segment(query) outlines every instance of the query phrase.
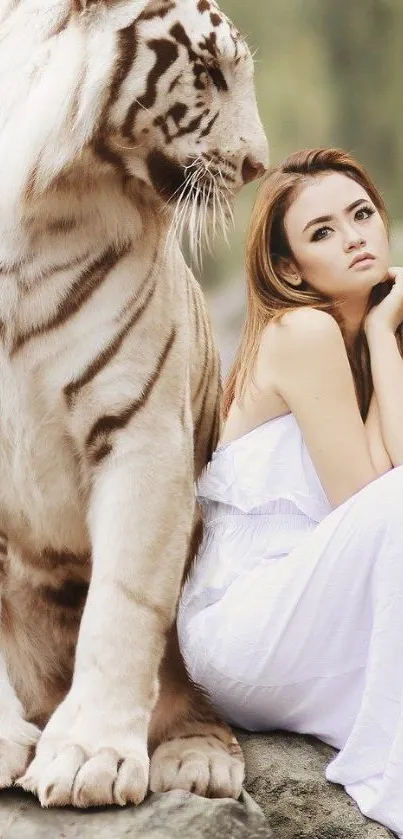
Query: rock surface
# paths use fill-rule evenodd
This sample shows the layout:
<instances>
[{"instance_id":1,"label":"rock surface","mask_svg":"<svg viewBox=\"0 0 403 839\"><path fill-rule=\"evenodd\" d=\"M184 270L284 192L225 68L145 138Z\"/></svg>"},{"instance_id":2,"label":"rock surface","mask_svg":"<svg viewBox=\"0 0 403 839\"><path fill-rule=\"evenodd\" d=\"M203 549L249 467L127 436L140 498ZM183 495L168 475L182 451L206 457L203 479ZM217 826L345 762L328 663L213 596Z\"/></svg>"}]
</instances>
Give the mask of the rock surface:
<instances>
[{"instance_id":1,"label":"rock surface","mask_svg":"<svg viewBox=\"0 0 403 839\"><path fill-rule=\"evenodd\" d=\"M230 839L275 839L262 812L247 793L243 793L239 801L223 800L208 800L189 793L179 792L152 795L138 808L110 808L102 810L82 811L67 808L43 810L33 797L12 791L0 793L0 839L216 839L221 836Z\"/></svg>"},{"instance_id":2,"label":"rock surface","mask_svg":"<svg viewBox=\"0 0 403 839\"><path fill-rule=\"evenodd\" d=\"M284 733L248 734L237 732L245 754L247 770L246 787L254 799L261 807L278 839L390 839L394 834L372 821L365 818L342 787L327 782L324 775L325 767L335 753L333 749L312 738Z\"/></svg>"},{"instance_id":3,"label":"rock surface","mask_svg":"<svg viewBox=\"0 0 403 839\"><path fill-rule=\"evenodd\" d=\"M110 808L102 810L80 811L69 809L42 810L34 798L12 790L0 793L0 839L391 839L393 834L376 823L365 819L341 787L327 783L324 776L324 768L334 753L331 748L311 738L281 733L273 733L266 735L237 732L245 753L247 769L246 790L239 801L203 799L189 793L175 792L151 796L138 808Z\"/></svg>"}]
</instances>

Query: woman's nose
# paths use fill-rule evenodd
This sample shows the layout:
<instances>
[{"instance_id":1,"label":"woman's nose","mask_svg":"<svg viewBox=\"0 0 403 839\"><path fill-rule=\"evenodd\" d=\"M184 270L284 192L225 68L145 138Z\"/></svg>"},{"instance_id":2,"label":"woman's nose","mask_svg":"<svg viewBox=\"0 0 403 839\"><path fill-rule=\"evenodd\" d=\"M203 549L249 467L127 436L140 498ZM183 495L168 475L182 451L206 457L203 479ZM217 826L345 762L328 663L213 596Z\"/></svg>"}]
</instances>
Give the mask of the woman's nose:
<instances>
[{"instance_id":1,"label":"woman's nose","mask_svg":"<svg viewBox=\"0 0 403 839\"><path fill-rule=\"evenodd\" d=\"M365 240L361 232L354 229L354 228L350 228L346 231L345 238L345 249L347 252L363 246L365 244Z\"/></svg>"}]
</instances>

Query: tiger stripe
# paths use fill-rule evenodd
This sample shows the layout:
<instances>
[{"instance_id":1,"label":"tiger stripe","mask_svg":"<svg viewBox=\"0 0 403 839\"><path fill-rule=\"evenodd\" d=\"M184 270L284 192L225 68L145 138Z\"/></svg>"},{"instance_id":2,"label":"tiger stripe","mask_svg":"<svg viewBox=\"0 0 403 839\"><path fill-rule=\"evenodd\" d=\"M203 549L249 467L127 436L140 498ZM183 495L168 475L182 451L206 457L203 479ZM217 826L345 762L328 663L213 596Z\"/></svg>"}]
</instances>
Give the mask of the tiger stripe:
<instances>
[{"instance_id":1,"label":"tiger stripe","mask_svg":"<svg viewBox=\"0 0 403 839\"><path fill-rule=\"evenodd\" d=\"M155 279L154 283L148 291L144 301L132 312L131 316L114 338L87 366L81 375L70 382L65 386L63 390L67 406L71 409L78 394L82 389L94 379L115 356L119 351L125 339L147 309L153 298L157 287L157 280ZM135 298L141 297L143 291L147 286L155 270L156 258L155 254L150 268Z\"/></svg>"},{"instance_id":2,"label":"tiger stripe","mask_svg":"<svg viewBox=\"0 0 403 839\"><path fill-rule=\"evenodd\" d=\"M194 399L196 404L201 393L206 384L210 375L212 376L212 372L209 368L210 350L211 349L210 345L206 319L201 309L199 301L195 302L195 311L199 311L199 315L202 314L202 329L203 333L204 355L200 376L199 384L194 395Z\"/></svg>"},{"instance_id":3,"label":"tiger stripe","mask_svg":"<svg viewBox=\"0 0 403 839\"><path fill-rule=\"evenodd\" d=\"M195 133L200 127L203 120L209 113L208 109L204 109L202 113L195 117L186 125L178 129L177 133L167 138L168 145L178 138L182 137L188 134Z\"/></svg>"},{"instance_id":4,"label":"tiger stripe","mask_svg":"<svg viewBox=\"0 0 403 839\"><path fill-rule=\"evenodd\" d=\"M77 228L78 223L75 218L68 218L62 216L62 217L54 219L46 224L45 231L50 234L68 233L72 231Z\"/></svg>"},{"instance_id":5,"label":"tiger stripe","mask_svg":"<svg viewBox=\"0 0 403 839\"><path fill-rule=\"evenodd\" d=\"M73 131L78 116L86 79L87 77L86 67L83 66L78 77L71 104L69 112L69 120Z\"/></svg>"},{"instance_id":6,"label":"tiger stripe","mask_svg":"<svg viewBox=\"0 0 403 839\"><path fill-rule=\"evenodd\" d=\"M44 585L38 588L38 593L50 604L55 607L74 611L81 610L84 606L88 592L89 584L78 580L66 580L61 586L55 587L48 585Z\"/></svg>"},{"instance_id":7,"label":"tiger stripe","mask_svg":"<svg viewBox=\"0 0 403 839\"><path fill-rule=\"evenodd\" d=\"M40 283L43 283L48 281L55 275L62 272L66 272L80 266L88 260L91 254L91 250L87 248L84 252L79 254L72 259L66 262L55 263L48 267L43 271L41 273ZM14 270L18 270L17 265Z\"/></svg>"},{"instance_id":8,"label":"tiger stripe","mask_svg":"<svg viewBox=\"0 0 403 839\"><path fill-rule=\"evenodd\" d=\"M112 448L109 438L112 433L122 429L130 422L134 415L144 408L162 372L175 341L177 330L173 326L169 337L158 358L155 368L143 388L142 394L121 412L117 414L111 414L105 415L98 419L91 429L86 438L85 445L90 461L96 464L110 453Z\"/></svg>"},{"instance_id":9,"label":"tiger stripe","mask_svg":"<svg viewBox=\"0 0 403 839\"><path fill-rule=\"evenodd\" d=\"M62 17L51 32L50 35L51 38L56 37L66 30L70 20L70 14L69 12L64 16Z\"/></svg>"},{"instance_id":10,"label":"tiger stripe","mask_svg":"<svg viewBox=\"0 0 403 839\"><path fill-rule=\"evenodd\" d=\"M125 243L120 246L108 245L101 255L94 259L91 264L84 269L73 283L62 301L59 305L57 313L42 325L34 326L26 332L19 335L16 339L12 351L12 355L16 354L26 343L32 339L47 333L62 326L86 304L101 284L105 281L112 269L116 267L121 260L128 255L131 249L131 243Z\"/></svg>"},{"instance_id":11,"label":"tiger stripe","mask_svg":"<svg viewBox=\"0 0 403 839\"><path fill-rule=\"evenodd\" d=\"M194 434L194 438L196 442L201 434L201 430L202 424L206 417L206 409L207 401L210 396L210 388L209 383L210 375L213 382L217 374L216 363L215 358L213 364L213 365L209 372L202 381L202 385L205 387L202 401L201 406L199 410L197 419L195 425Z\"/></svg>"},{"instance_id":12,"label":"tiger stripe","mask_svg":"<svg viewBox=\"0 0 403 839\"><path fill-rule=\"evenodd\" d=\"M177 59L179 54L178 47L175 43L166 39L155 39L149 41L148 46L155 52L156 60L154 65L147 78L146 92L129 107L122 129L123 136L130 139L132 138L137 113L142 109L151 109L155 103L157 98L157 84L160 78Z\"/></svg>"},{"instance_id":13,"label":"tiger stripe","mask_svg":"<svg viewBox=\"0 0 403 839\"><path fill-rule=\"evenodd\" d=\"M0 556L5 557L7 556L8 547L7 546L8 542L6 534L2 533L0 533Z\"/></svg>"},{"instance_id":14,"label":"tiger stripe","mask_svg":"<svg viewBox=\"0 0 403 839\"><path fill-rule=\"evenodd\" d=\"M210 120L207 124L205 128L199 133L199 139L206 137L210 134L213 127L219 115L218 111L217 111Z\"/></svg>"},{"instance_id":15,"label":"tiger stripe","mask_svg":"<svg viewBox=\"0 0 403 839\"><path fill-rule=\"evenodd\" d=\"M171 11L175 8L175 2L172 0L164 0L159 7L155 9L151 8L150 10L145 9L139 16L139 20L150 21L156 18L164 18Z\"/></svg>"},{"instance_id":16,"label":"tiger stripe","mask_svg":"<svg viewBox=\"0 0 403 839\"><path fill-rule=\"evenodd\" d=\"M207 313L200 290L197 285L193 282L192 289L194 295L193 312L198 315L201 322L199 342L199 376L193 393L194 415L194 428L193 433L196 471L196 475L199 475L205 463L210 460L219 435L221 423L221 384L219 372L219 360L212 340Z\"/></svg>"},{"instance_id":17,"label":"tiger stripe","mask_svg":"<svg viewBox=\"0 0 403 839\"><path fill-rule=\"evenodd\" d=\"M99 120L99 129L93 141L93 148L97 156L117 169L124 177L128 177L128 170L121 155L114 149L112 150L107 140L107 134L109 115L113 106L118 99L124 82L131 70L135 61L137 52L136 23L133 23L118 32L117 57L114 75L111 82L105 104Z\"/></svg>"},{"instance_id":18,"label":"tiger stripe","mask_svg":"<svg viewBox=\"0 0 403 839\"><path fill-rule=\"evenodd\" d=\"M24 562L34 568L41 569L50 572L55 572L61 569L65 569L69 572L74 568L76 574L78 569L83 569L91 562L91 553L78 554L67 550L58 550L48 547L37 553L26 551L24 554Z\"/></svg>"},{"instance_id":19,"label":"tiger stripe","mask_svg":"<svg viewBox=\"0 0 403 839\"><path fill-rule=\"evenodd\" d=\"M221 382L219 376L218 378L217 395L215 401L215 405L213 419L211 426L211 431L207 443L205 456L206 462L210 461L218 443L222 419L221 412Z\"/></svg>"},{"instance_id":20,"label":"tiger stripe","mask_svg":"<svg viewBox=\"0 0 403 839\"><path fill-rule=\"evenodd\" d=\"M191 297L192 303L191 309L188 310L192 312L195 322L195 338L197 347L199 343L200 329L200 308L199 304L198 297L195 292L195 284L193 280L188 280L188 293Z\"/></svg>"},{"instance_id":21,"label":"tiger stripe","mask_svg":"<svg viewBox=\"0 0 403 839\"><path fill-rule=\"evenodd\" d=\"M103 112L99 120L101 125L105 125L105 119L118 98L125 80L129 74L132 68L137 55L137 46L136 23L134 22L125 28L118 31L118 41L117 58L115 64L115 71L110 85L108 98Z\"/></svg>"}]
</instances>

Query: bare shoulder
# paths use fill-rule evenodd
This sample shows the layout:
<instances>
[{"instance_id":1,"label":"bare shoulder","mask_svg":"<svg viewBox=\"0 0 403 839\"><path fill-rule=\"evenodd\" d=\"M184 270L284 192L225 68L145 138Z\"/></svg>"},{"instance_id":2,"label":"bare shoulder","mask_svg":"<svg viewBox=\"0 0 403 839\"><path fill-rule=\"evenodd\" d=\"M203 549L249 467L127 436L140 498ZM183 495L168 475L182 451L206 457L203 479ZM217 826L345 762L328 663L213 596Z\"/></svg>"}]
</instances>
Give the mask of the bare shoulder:
<instances>
[{"instance_id":1,"label":"bare shoulder","mask_svg":"<svg viewBox=\"0 0 403 839\"><path fill-rule=\"evenodd\" d=\"M287 313L279 320L272 325L274 339L278 342L295 338L296 340L301 341L307 340L309 342L313 339L326 339L342 338L340 327L334 317L327 312L310 307L302 307Z\"/></svg>"},{"instance_id":2,"label":"bare shoulder","mask_svg":"<svg viewBox=\"0 0 403 839\"><path fill-rule=\"evenodd\" d=\"M267 326L262 337L262 351L277 355L292 355L296 352L309 355L320 352L341 352L345 353L345 347L343 337L339 325L332 315L326 312L309 307L302 307L287 313L279 320Z\"/></svg>"}]
</instances>

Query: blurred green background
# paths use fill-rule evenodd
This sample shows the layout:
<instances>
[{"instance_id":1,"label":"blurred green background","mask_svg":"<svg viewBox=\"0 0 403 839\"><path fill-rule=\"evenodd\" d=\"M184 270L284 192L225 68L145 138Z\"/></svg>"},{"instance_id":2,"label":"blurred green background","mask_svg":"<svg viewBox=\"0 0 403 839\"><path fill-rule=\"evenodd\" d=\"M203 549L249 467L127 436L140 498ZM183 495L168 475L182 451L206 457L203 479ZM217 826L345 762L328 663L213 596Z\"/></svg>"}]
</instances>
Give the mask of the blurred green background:
<instances>
[{"instance_id":1,"label":"blurred green background","mask_svg":"<svg viewBox=\"0 0 403 839\"><path fill-rule=\"evenodd\" d=\"M403 34L403 0L221 0L220 5L241 31L255 55L255 82L260 113L269 139L271 164L300 148L330 145L340 146L352 152L366 166L384 196L392 219L393 239L393 262L403 263L403 65L402 56ZM243 314L243 250L245 230L255 194L256 186L247 186L237 198L234 230L229 233L229 247L221 239L216 242L214 257L205 256L201 279L206 290L222 353L224 373L235 347Z\"/></svg>"}]
</instances>

